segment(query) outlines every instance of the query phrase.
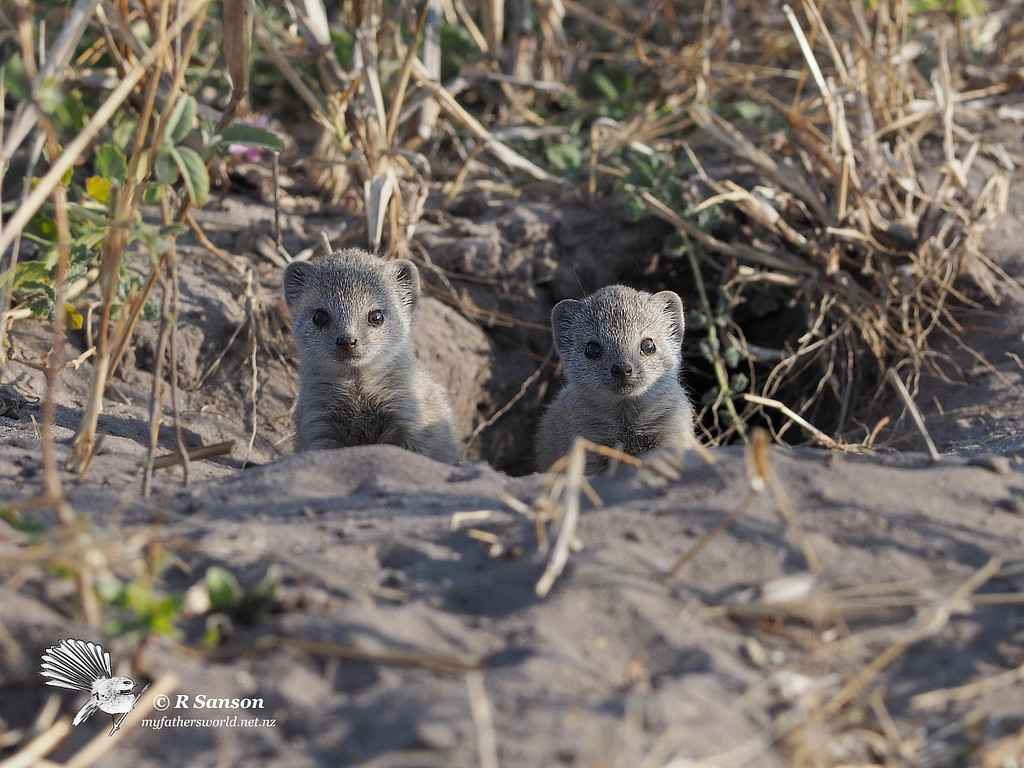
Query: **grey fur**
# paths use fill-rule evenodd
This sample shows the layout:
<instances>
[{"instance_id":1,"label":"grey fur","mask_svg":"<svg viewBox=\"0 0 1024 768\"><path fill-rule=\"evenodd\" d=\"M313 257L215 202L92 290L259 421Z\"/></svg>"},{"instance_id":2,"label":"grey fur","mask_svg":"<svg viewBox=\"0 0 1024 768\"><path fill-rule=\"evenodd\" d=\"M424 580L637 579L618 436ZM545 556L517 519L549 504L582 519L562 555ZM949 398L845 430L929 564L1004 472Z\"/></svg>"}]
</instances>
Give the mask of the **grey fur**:
<instances>
[{"instance_id":1,"label":"grey fur","mask_svg":"<svg viewBox=\"0 0 1024 768\"><path fill-rule=\"evenodd\" d=\"M619 285L604 287L583 300L564 299L554 307L551 317L554 339L562 364L567 385L541 417L536 446L536 467L543 472L569 451L577 435L636 456L663 446L674 446L681 435L694 433L694 409L679 380L682 366L682 343L685 326L682 302L678 295L670 290L651 294ZM608 464L601 456L589 455L586 469L589 474L601 471ZM601 355L594 360L585 355L588 344L600 344ZM641 353L641 342L650 339L656 347L652 354Z\"/></svg>"},{"instance_id":2,"label":"grey fur","mask_svg":"<svg viewBox=\"0 0 1024 768\"><path fill-rule=\"evenodd\" d=\"M299 389L294 411L294 446L296 451L382 443L397 445L447 463L459 463L461 453L452 414L443 390L422 368L411 351L411 326L420 293L419 272L412 262L405 260L384 260L357 249L346 249L316 262L293 262L284 269L283 290L293 326L292 334L299 358ZM383 322L375 326L369 320L374 310L383 312Z\"/></svg>"}]
</instances>

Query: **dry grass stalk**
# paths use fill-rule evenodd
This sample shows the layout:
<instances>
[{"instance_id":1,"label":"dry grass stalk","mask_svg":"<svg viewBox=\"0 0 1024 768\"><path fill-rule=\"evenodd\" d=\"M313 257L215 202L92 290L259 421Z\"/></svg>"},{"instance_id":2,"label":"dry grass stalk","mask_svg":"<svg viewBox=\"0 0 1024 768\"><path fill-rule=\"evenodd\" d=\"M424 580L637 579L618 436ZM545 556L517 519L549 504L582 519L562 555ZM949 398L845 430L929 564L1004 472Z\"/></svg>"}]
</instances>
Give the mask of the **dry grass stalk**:
<instances>
[{"instance_id":1,"label":"dry grass stalk","mask_svg":"<svg viewBox=\"0 0 1024 768\"><path fill-rule=\"evenodd\" d=\"M162 292L161 296L160 325L151 387L150 406L148 457L155 455L158 442L163 403L164 374L163 369L165 354L167 350L170 325L169 318L171 313L168 306L172 294L165 276L161 281ZM153 462L146 461L143 468L142 489L143 496L149 496L153 467ZM188 464L184 464L186 478ZM184 461L188 461L187 456L181 455Z\"/></svg>"},{"instance_id":2,"label":"dry grass stalk","mask_svg":"<svg viewBox=\"0 0 1024 768\"><path fill-rule=\"evenodd\" d=\"M923 415L901 379L894 369L890 368L887 373L887 377L910 413L913 421L924 441L930 457L933 462L939 461L941 457L926 427Z\"/></svg>"},{"instance_id":3,"label":"dry grass stalk","mask_svg":"<svg viewBox=\"0 0 1024 768\"><path fill-rule=\"evenodd\" d=\"M253 30L254 10L254 0L222 0L222 25L224 32L222 43L225 61L232 86L231 105L225 111L230 114L246 114L248 110L247 101L249 92L250 74L250 60Z\"/></svg>"},{"instance_id":4,"label":"dry grass stalk","mask_svg":"<svg viewBox=\"0 0 1024 768\"><path fill-rule=\"evenodd\" d=\"M504 0L485 0L480 3L481 19L481 25L487 45L489 55L496 58L500 58L504 33L505 7Z\"/></svg>"},{"instance_id":5,"label":"dry grass stalk","mask_svg":"<svg viewBox=\"0 0 1024 768\"><path fill-rule=\"evenodd\" d=\"M749 463L753 465L752 484L755 488L762 483L772 492L785 523L796 540L809 570L816 573L822 571L822 564L797 517L796 512L781 482L772 467L769 458L769 435L763 428L756 428L751 435L750 449L747 454Z\"/></svg>"},{"instance_id":6,"label":"dry grass stalk","mask_svg":"<svg viewBox=\"0 0 1024 768\"><path fill-rule=\"evenodd\" d=\"M751 488L734 510L719 521L685 552L661 577L662 582L676 577L688 563L692 561L708 544L716 538L744 514L752 501L759 492Z\"/></svg>"},{"instance_id":7,"label":"dry grass stalk","mask_svg":"<svg viewBox=\"0 0 1024 768\"><path fill-rule=\"evenodd\" d=\"M746 460L750 489L735 509L712 527L673 564L661 577L663 581L676 577L688 563L714 539L724 531L745 512L755 497L769 489L775 498L785 522L799 545L809 569L815 573L821 570L821 563L797 518L791 503L770 463L768 434L764 429L758 428L752 431L746 452Z\"/></svg>"},{"instance_id":8,"label":"dry grass stalk","mask_svg":"<svg viewBox=\"0 0 1024 768\"><path fill-rule=\"evenodd\" d=\"M492 426L507 413L525 396L529 389L548 369L551 363L554 349L553 346L547 356L540 364L535 371L522 382L519 389L502 407L498 409L487 419L478 424L468 438L467 442L471 444L484 431Z\"/></svg>"},{"instance_id":9,"label":"dry grass stalk","mask_svg":"<svg viewBox=\"0 0 1024 768\"><path fill-rule=\"evenodd\" d=\"M495 138L483 125L457 102L450 92L440 85L432 82L428 73L423 70L422 65L414 65L414 75L421 86L427 89L448 116L467 130L478 140L483 143L485 148L510 169L523 171L535 179L558 185L564 185L564 180L545 171L534 163Z\"/></svg>"},{"instance_id":10,"label":"dry grass stalk","mask_svg":"<svg viewBox=\"0 0 1024 768\"><path fill-rule=\"evenodd\" d=\"M423 33L423 57L422 61L426 74L435 82L440 82L441 76L442 55L440 37L441 0L428 0L424 7L424 12L420 22ZM435 131L440 111L438 103L431 99L425 99L422 104L416 130L416 137L423 142L427 141ZM402 75L404 79L410 75L415 51L410 49ZM489 3L484 2L484 8L488 7ZM421 36L417 32L416 39ZM393 141L393 133L389 136ZM396 98L396 104L401 102Z\"/></svg>"},{"instance_id":11,"label":"dry grass stalk","mask_svg":"<svg viewBox=\"0 0 1024 768\"><path fill-rule=\"evenodd\" d=\"M498 768L498 758L497 739L494 724L493 708L487 694L484 682L484 677L481 670L473 670L466 674L467 693L470 705L471 717L475 727L477 737L478 763L481 768Z\"/></svg>"},{"instance_id":12,"label":"dry grass stalk","mask_svg":"<svg viewBox=\"0 0 1024 768\"><path fill-rule=\"evenodd\" d=\"M565 485L561 495L563 513L559 523L558 536L547 565L535 588L536 595L542 598L547 595L567 563L570 547L574 539L580 511L580 490L582 486L586 460L586 452L585 441L581 438L577 438L569 454L565 470Z\"/></svg>"},{"instance_id":13,"label":"dry grass stalk","mask_svg":"<svg viewBox=\"0 0 1024 768\"><path fill-rule=\"evenodd\" d=\"M245 307L247 323L252 332L250 355L249 356L251 375L250 398L251 429L249 439L243 459L243 467L248 464L256 438L259 423L258 416L259 369L257 355L261 335L260 331L261 319L265 322L266 312L257 294L257 282L252 269L248 269L246 273L245 294Z\"/></svg>"},{"instance_id":14,"label":"dry grass stalk","mask_svg":"<svg viewBox=\"0 0 1024 768\"><path fill-rule=\"evenodd\" d=\"M1001 564L997 558L992 558L949 596L938 599L933 605L920 613L917 619L904 635L889 646L856 674L839 692L824 705L821 713L826 717L833 717L857 697L877 676L880 672L914 644L941 631L947 624L951 616L969 609L969 597L998 572Z\"/></svg>"},{"instance_id":15,"label":"dry grass stalk","mask_svg":"<svg viewBox=\"0 0 1024 768\"><path fill-rule=\"evenodd\" d=\"M53 191L54 216L58 235L57 261L55 272L55 313L51 346L46 358L46 393L43 403L42 455L44 471L44 494L52 500L63 523L71 523L72 513L64 498L60 481L53 439L53 430L56 420L57 386L64 350L66 322L65 288L71 241L67 195L63 185L56 185ZM47 136L46 144L51 158L59 152L59 143L51 121L46 117L42 122Z\"/></svg>"},{"instance_id":16,"label":"dry grass stalk","mask_svg":"<svg viewBox=\"0 0 1024 768\"><path fill-rule=\"evenodd\" d=\"M915 709L935 709L944 707L953 702L968 701L1005 686L1024 681L1024 665L1020 665L1013 670L989 676L977 681L961 686L945 689L939 689L916 695L910 700L911 707Z\"/></svg>"},{"instance_id":17,"label":"dry grass stalk","mask_svg":"<svg viewBox=\"0 0 1024 768\"><path fill-rule=\"evenodd\" d=\"M794 422L798 424L810 433L814 439L830 449L841 449L842 445L834 439L810 423L783 403L777 400L746 393L743 398L749 402L774 408L778 410Z\"/></svg>"},{"instance_id":18,"label":"dry grass stalk","mask_svg":"<svg viewBox=\"0 0 1024 768\"><path fill-rule=\"evenodd\" d=\"M203 460L229 454L233 449L235 444L233 440L229 440L205 446L199 446L187 450L187 461L193 461ZM151 463L152 469L162 469L183 464L186 459L181 450L155 457Z\"/></svg>"}]
</instances>

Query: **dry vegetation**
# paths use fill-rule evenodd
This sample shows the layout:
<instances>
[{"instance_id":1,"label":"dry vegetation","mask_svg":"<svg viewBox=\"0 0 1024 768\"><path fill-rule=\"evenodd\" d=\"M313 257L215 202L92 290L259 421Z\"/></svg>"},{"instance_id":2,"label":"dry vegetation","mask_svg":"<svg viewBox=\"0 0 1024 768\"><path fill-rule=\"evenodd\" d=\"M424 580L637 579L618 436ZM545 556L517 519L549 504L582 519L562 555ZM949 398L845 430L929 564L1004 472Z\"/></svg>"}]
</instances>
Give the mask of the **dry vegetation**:
<instances>
[{"instance_id":1,"label":"dry vegetation","mask_svg":"<svg viewBox=\"0 0 1024 768\"><path fill-rule=\"evenodd\" d=\"M175 345L176 240L209 190L209 166L224 161L215 139L272 91L306 107L319 126L316 146L297 148L316 193L360 213L365 242L392 255L405 255L431 189L452 200L470 188L494 195L628 195L637 214L658 216L676 228L664 256L695 296L690 325L707 369L703 418L709 441L747 438L751 424L765 424L777 438L813 438L830 445L871 444L877 431L857 419L891 368L911 384L939 359L935 341L957 326L956 308L999 298L1010 282L978 249L983 228L1004 209L1009 170L1020 160L979 133L1004 96L1019 88L1024 54L1018 5L927 7L903 0L872 4L808 2L772 11L762 4L537 2L523 19L497 2L468 7L459 0L388 4L223 0L220 19L208 1L79 0L73 7L26 0L0 10L0 60L6 60L0 154L1 333L33 314L51 318L54 338L42 432L48 493L35 505L56 507L64 520L60 540L20 551L12 573L32 559L75 573L82 612L93 625L101 621L87 554L95 547L64 501L46 425L52 422L65 325L80 322L85 309L74 304L95 281L101 296L93 326L94 394L76 440L72 468L83 472L91 460L102 394L148 301L161 296L162 344ZM806 678L778 681L790 705L759 741L712 765L739 764L774 740L785 740L797 765L839 765L869 752L882 762L909 748L860 729L868 713L850 704L882 668L969 603L980 584L1001 572L994 562L966 584L943 585L916 626L874 630L879 655L856 660L859 670L829 699ZM784 601L760 599L727 608L733 618L784 622L796 615L836 623L876 606L917 606L936 584L832 592L810 579ZM540 532L551 518L562 518L551 566L537 592L547 592L568 557L584 481L580 447L534 511ZM761 436L751 442L752 494L770 488L793 531L800 525L770 473ZM811 754L816 724L809 710L848 735L846 752ZM129 239L150 252L151 272L138 285L121 282ZM118 146L124 167L112 177L96 155L127 122L135 127ZM159 543L147 538L128 562L141 578L151 574ZM21 283L16 267L37 257L46 270ZM851 666L847 657L821 660L819 679ZM154 199L161 217L145 232L138 211ZM971 171L986 155L1002 170L981 180ZM160 402L162 381L175 388L174 367L155 376L153 402ZM96 177L107 183L102 194L88 184ZM816 559L808 544L804 551L811 573ZM153 409L153 455L160 409Z\"/></svg>"},{"instance_id":2,"label":"dry vegetation","mask_svg":"<svg viewBox=\"0 0 1024 768\"><path fill-rule=\"evenodd\" d=\"M320 126L321 138L304 156L310 187L361 212L365 229L351 234L392 255L405 253L431 188L452 200L467 189L586 195L626 192L637 213L661 217L677 228L664 253L681 275L676 286L692 296L690 328L710 380L690 382L703 394L707 438L721 442L764 422L781 438L796 423L821 443L871 443L875 430L856 421L890 366L913 386L922 370L936 363L933 339L956 326L955 307L998 298L1006 282L978 248L984 226L1003 209L1013 157L975 132L1017 83L1014 5L987 11L959 5L930 10L912 3L785 6L781 12L665 3L646 8L544 4L505 28L500 7L469 10L461 4L358 4L326 10L322 4L225 2L223 19L209 19L207 3L109 6L80 0L69 17L44 5L18 4L5 19L11 93L0 160L5 174L3 327L31 313L50 315L58 337L66 307L81 322L73 301L93 279L100 284L93 397L76 440L75 469L88 466L102 393L155 286L163 286L168 319L176 307L175 240L209 190L208 166L224 153L223 130L249 111L251 39L255 41L256 100L272 92L304 106ZM126 245L146 240L154 266L142 286L123 287ZM146 195L163 203L157 232L116 225L136 221ZM11 266L13 253L44 258L45 270L24 281ZM39 69L37 34L66 22ZM1003 169L979 183L971 171L983 155ZM96 156L119 139L120 168ZM69 193L60 182L84 162L91 176L73 173ZM143 127L119 138L110 123ZM165 343L174 346L174 322L164 322Z\"/></svg>"},{"instance_id":3,"label":"dry vegetation","mask_svg":"<svg viewBox=\"0 0 1024 768\"><path fill-rule=\"evenodd\" d=\"M634 119L622 136L643 137L656 151L683 152L694 170L637 193L646 206L678 227L699 291L708 338L704 350L713 363L718 386L713 411L725 400L727 422L715 421L717 435L743 428L755 411L784 408L790 416L768 416L780 435L792 425L792 410L840 438L851 433L855 442L869 439L866 430L851 428L851 419L891 366L913 382L934 360L933 341L945 330L956 328L955 307L971 303L970 288L998 301L1003 277L979 250L980 236L990 219L1004 209L1011 162L1002 147L989 145L968 127L980 124L978 110L993 108L1015 84L1007 66L980 72L965 62L1001 37L1012 16L998 13L950 24L941 14L921 14L909 3L882 4L872 13L859 4L804 4L746 30L734 30L730 19L703 19L707 34L690 45L689 56L662 56L663 82L697 83L680 95L676 122L667 126L650 110ZM775 307L790 307L795 314L790 334L767 345L748 343L750 334L765 338L756 306L769 303L767 323L778 317ZM981 184L970 182L973 163L988 152L1004 169ZM739 419L733 399L749 394ZM785 392L786 407L771 398ZM812 431L821 441L834 446L832 439ZM685 185L673 195L672 183Z\"/></svg>"}]
</instances>

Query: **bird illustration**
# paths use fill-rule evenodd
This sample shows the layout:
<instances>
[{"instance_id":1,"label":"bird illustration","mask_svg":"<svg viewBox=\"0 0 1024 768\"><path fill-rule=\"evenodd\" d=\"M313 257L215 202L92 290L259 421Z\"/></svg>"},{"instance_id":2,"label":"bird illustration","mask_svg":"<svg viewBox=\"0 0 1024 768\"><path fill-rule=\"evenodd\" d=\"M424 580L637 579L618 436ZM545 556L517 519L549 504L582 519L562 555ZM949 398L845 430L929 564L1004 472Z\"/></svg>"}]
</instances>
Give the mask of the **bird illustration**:
<instances>
[{"instance_id":1,"label":"bird illustration","mask_svg":"<svg viewBox=\"0 0 1024 768\"><path fill-rule=\"evenodd\" d=\"M78 639L65 639L43 652L40 673L46 680L47 685L90 693L90 697L73 719L73 725L78 726L98 710L111 714L113 726L110 735L117 731L123 718L134 709L136 703L148 685L137 695L133 693L136 684L132 679L124 676L113 677L111 673L110 655L99 645Z\"/></svg>"}]
</instances>

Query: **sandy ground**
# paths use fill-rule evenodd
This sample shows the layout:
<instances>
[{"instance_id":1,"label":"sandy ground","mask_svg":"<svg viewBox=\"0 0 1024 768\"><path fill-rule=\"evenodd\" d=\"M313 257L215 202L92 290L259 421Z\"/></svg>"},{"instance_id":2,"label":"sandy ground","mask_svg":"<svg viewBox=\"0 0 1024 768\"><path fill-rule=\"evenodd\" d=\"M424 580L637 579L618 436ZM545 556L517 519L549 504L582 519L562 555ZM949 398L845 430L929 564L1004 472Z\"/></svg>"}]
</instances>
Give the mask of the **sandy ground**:
<instances>
[{"instance_id":1,"label":"sandy ground","mask_svg":"<svg viewBox=\"0 0 1024 768\"><path fill-rule=\"evenodd\" d=\"M544 508L548 479L523 474L534 416L551 385L542 330L502 325L505 312L542 326L545 310L573 279L596 284L622 274L654 233L619 220L616 249L635 249L619 266L579 255L579 210L539 205L497 209L472 222L445 215L423 225L420 242L441 276L473 274L477 263L512 254L494 267L520 274L521 292L430 278L434 295L421 308L418 350L453 392L464 436L507 401L539 366L548 377L470 444L474 460L454 469L385 445L288 456L288 417L295 382L278 300L279 267L257 263L249 291L267 311L248 324L244 277L187 253L182 301L180 417L187 445L235 440L231 455L192 464L187 488L180 467L156 471L152 495L142 498L139 463L145 453L155 329L142 329L125 371L112 385L101 424L105 442L83 481L61 474L80 527L59 527L49 511L24 515L44 532L0 528L0 760L24 750L32 737L63 734L46 759L67 765L142 766L216 765L550 766L1020 765L1024 757L1024 611L1024 484L1020 435L1024 306L1019 295L965 320L965 338L988 362L951 347L950 381L928 380L917 395L943 458L932 462L897 404L891 408L913 451L866 456L776 446L768 452L769 487L752 491L750 463L740 446L684 455L678 478L626 467L592 482L601 507L585 498L565 570L545 597L536 594L562 526L528 511ZM120 672L152 686L112 739L105 714L72 729L67 723L85 697L44 687L37 668L42 650L66 636L101 641ZM3 380L27 400L9 396L0 427L0 503L28 498L41 488L40 447L31 417L39 418L40 373L12 363ZM115 578L134 585L136 614L174 595L174 633L109 639L84 621L67 568L82 561L103 585ZM62 377L55 438L63 459L88 389L89 361ZM1012 212L989 237L990 253L1016 277L1024 275L1015 247L1023 236L1019 185ZM228 198L206 224L215 243L239 251L238 201ZM245 598L218 607L201 600L210 569L233 573ZM292 216L289 248L311 247L337 220ZM14 332L18 357L36 361L46 349L45 327L26 322ZM103 620L127 617L125 609L106 604ZM161 450L173 450L172 429L162 427ZM72 337L66 358L80 354L85 340ZM471 321L448 305L472 304ZM253 399L252 339L258 360ZM203 644L217 627L223 642ZM226 707L200 708L202 696ZM607 222L591 234L608 239Z\"/></svg>"}]
</instances>

